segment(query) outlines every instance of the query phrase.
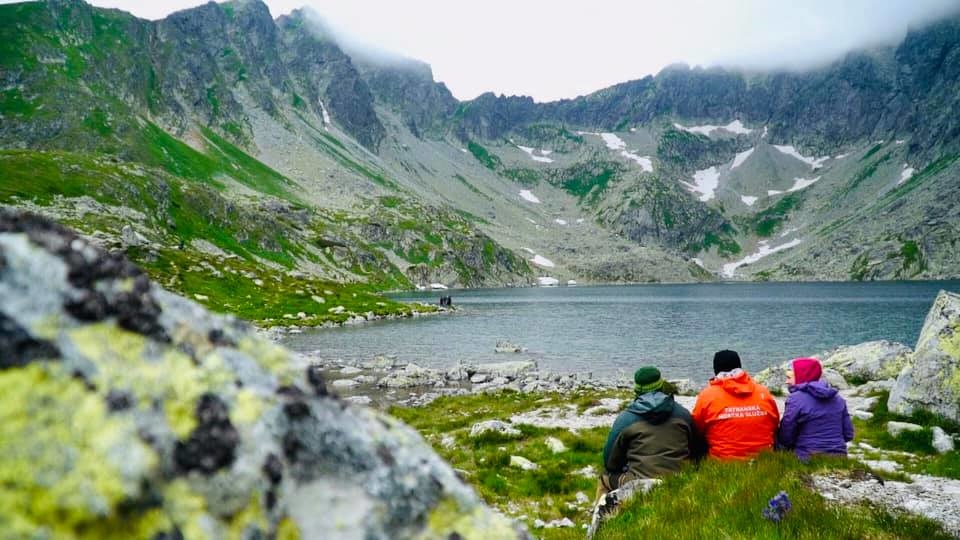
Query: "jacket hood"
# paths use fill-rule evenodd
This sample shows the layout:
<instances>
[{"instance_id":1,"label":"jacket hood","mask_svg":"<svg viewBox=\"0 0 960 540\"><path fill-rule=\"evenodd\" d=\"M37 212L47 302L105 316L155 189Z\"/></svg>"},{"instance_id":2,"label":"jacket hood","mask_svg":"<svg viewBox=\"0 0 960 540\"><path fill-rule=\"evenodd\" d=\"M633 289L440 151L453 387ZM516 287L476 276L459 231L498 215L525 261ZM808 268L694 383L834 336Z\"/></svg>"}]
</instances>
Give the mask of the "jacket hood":
<instances>
[{"instance_id":1,"label":"jacket hood","mask_svg":"<svg viewBox=\"0 0 960 540\"><path fill-rule=\"evenodd\" d=\"M752 395L756 389L756 384L752 379L747 372L738 369L725 376L718 376L711 379L709 384L719 386L726 392L735 396L742 397Z\"/></svg>"},{"instance_id":2,"label":"jacket hood","mask_svg":"<svg viewBox=\"0 0 960 540\"><path fill-rule=\"evenodd\" d=\"M656 424L661 423L667 419L672 414L673 410L674 401L673 397L662 392L657 391L640 395L632 402L628 406L626 410Z\"/></svg>"},{"instance_id":3,"label":"jacket hood","mask_svg":"<svg viewBox=\"0 0 960 540\"><path fill-rule=\"evenodd\" d=\"M813 382L803 383L789 387L789 392L804 392L818 399L830 399L837 395L838 391L837 389L832 387L827 383L823 381L811 381Z\"/></svg>"}]
</instances>

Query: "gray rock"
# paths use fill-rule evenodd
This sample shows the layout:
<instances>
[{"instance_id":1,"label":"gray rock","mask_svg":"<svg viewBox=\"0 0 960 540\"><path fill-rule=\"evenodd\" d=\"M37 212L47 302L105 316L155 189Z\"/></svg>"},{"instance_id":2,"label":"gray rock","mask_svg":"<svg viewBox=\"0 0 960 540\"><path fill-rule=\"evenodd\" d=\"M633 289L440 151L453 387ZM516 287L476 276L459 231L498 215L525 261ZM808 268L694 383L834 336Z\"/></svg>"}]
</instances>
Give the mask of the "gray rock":
<instances>
[{"instance_id":1,"label":"gray rock","mask_svg":"<svg viewBox=\"0 0 960 540\"><path fill-rule=\"evenodd\" d=\"M477 365L473 370L475 374L484 374L493 377L505 377L512 380L531 370L535 369L536 365L534 361L511 361L509 362L488 363Z\"/></svg>"},{"instance_id":2,"label":"gray rock","mask_svg":"<svg viewBox=\"0 0 960 540\"><path fill-rule=\"evenodd\" d=\"M927 316L913 354L899 375L890 395L888 406L891 411L903 414L909 414L918 409L928 410L956 421L960 421L960 334L957 330L960 325L960 296L941 290Z\"/></svg>"},{"instance_id":3,"label":"gray rock","mask_svg":"<svg viewBox=\"0 0 960 540\"><path fill-rule=\"evenodd\" d=\"M850 387L850 386L841 374L835 370L825 368L822 373L821 380L825 381L838 390L844 390Z\"/></svg>"},{"instance_id":4,"label":"gray rock","mask_svg":"<svg viewBox=\"0 0 960 540\"><path fill-rule=\"evenodd\" d=\"M941 427L937 426L932 429L933 435L932 442L933 446L941 455L952 451L955 449L955 442L952 436L946 433Z\"/></svg>"},{"instance_id":5,"label":"gray rock","mask_svg":"<svg viewBox=\"0 0 960 540\"><path fill-rule=\"evenodd\" d=\"M488 420L472 425L470 433L470 437L476 437L488 432L493 432L508 436L520 436L521 432L510 424L499 420Z\"/></svg>"},{"instance_id":6,"label":"gray rock","mask_svg":"<svg viewBox=\"0 0 960 540\"><path fill-rule=\"evenodd\" d=\"M128 224L123 226L121 230L121 238L122 242L125 247L136 247L148 245L149 241L145 237L135 230Z\"/></svg>"},{"instance_id":7,"label":"gray rock","mask_svg":"<svg viewBox=\"0 0 960 540\"><path fill-rule=\"evenodd\" d=\"M554 437L548 437L545 439L545 443L552 453L561 453L568 450L562 441Z\"/></svg>"},{"instance_id":8,"label":"gray rock","mask_svg":"<svg viewBox=\"0 0 960 540\"><path fill-rule=\"evenodd\" d=\"M19 538L71 530L79 523L114 532L138 524L138 535L154 539L185 531L202 531L212 537L227 537L232 529L253 537L352 538L448 537L463 530L482 531L477 537L523 538L509 520L486 507L414 430L393 418L329 395L318 371L296 363L287 351L261 338L246 323L209 313L201 306L157 287L120 255L104 253L71 232L40 218L0 210L0 371L6 414L21 421L4 427L19 448L30 448L29 461L19 461L14 452L3 452L0 461L17 469L16 485L4 487L4 535ZM48 500L48 512L41 522L31 511L37 500Z\"/></svg>"},{"instance_id":9,"label":"gray rock","mask_svg":"<svg viewBox=\"0 0 960 540\"><path fill-rule=\"evenodd\" d=\"M822 355L824 368L830 368L835 370L845 377L867 381L874 381L895 378L906 364L909 356L912 352L910 348L905 345L899 343L882 340L862 343L858 345L843 347Z\"/></svg>"},{"instance_id":10,"label":"gray rock","mask_svg":"<svg viewBox=\"0 0 960 540\"><path fill-rule=\"evenodd\" d=\"M357 381L350 379L339 379L330 382L330 385L335 388L342 389L347 389L355 387L359 384Z\"/></svg>"},{"instance_id":11,"label":"gray rock","mask_svg":"<svg viewBox=\"0 0 960 540\"><path fill-rule=\"evenodd\" d=\"M470 377L470 382L474 384L479 384L487 382L488 376L485 374L478 373Z\"/></svg>"},{"instance_id":12,"label":"gray rock","mask_svg":"<svg viewBox=\"0 0 960 540\"><path fill-rule=\"evenodd\" d=\"M868 420L873 418L874 414L867 411L856 410L851 412L851 417L862 420Z\"/></svg>"},{"instance_id":13,"label":"gray rock","mask_svg":"<svg viewBox=\"0 0 960 540\"><path fill-rule=\"evenodd\" d=\"M529 471L530 470L535 470L539 469L539 465L521 456L512 455L509 462L510 466L518 468Z\"/></svg>"},{"instance_id":14,"label":"gray rock","mask_svg":"<svg viewBox=\"0 0 960 540\"><path fill-rule=\"evenodd\" d=\"M912 431L921 431L923 427L916 424L904 422L891 421L887 423L887 431L891 436L896 437L905 432Z\"/></svg>"}]
</instances>

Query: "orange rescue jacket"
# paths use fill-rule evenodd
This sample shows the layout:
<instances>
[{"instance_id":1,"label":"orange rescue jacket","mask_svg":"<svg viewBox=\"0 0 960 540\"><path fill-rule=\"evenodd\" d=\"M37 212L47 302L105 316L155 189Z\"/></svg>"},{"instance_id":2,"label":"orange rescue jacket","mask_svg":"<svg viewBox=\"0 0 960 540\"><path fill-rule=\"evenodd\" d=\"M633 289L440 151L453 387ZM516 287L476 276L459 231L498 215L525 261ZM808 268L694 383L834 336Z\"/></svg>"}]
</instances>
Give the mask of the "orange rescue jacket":
<instances>
[{"instance_id":1,"label":"orange rescue jacket","mask_svg":"<svg viewBox=\"0 0 960 540\"><path fill-rule=\"evenodd\" d=\"M779 420L779 412L775 401L767 388L755 382L745 371L740 370L729 377L711 379L709 384L698 396L692 415L695 426L707 441L708 455L720 459L747 459L764 450L773 448L775 435Z\"/></svg>"}]
</instances>

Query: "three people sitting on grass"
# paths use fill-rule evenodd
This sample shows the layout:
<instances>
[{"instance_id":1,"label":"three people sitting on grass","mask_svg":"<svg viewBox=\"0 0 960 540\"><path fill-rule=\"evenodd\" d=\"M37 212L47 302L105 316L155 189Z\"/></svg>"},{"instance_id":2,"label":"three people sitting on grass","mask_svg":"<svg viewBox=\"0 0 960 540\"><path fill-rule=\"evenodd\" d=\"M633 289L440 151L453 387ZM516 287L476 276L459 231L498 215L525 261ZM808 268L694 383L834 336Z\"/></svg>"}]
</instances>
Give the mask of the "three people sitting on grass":
<instances>
[{"instance_id":1,"label":"three people sitting on grass","mask_svg":"<svg viewBox=\"0 0 960 540\"><path fill-rule=\"evenodd\" d=\"M630 480L660 477L679 470L685 462L698 459L703 455L722 460L740 460L753 458L761 452L779 447L792 450L804 461L814 454L846 455L846 442L853 440L853 428L846 404L835 388L821 380L822 368L817 359L799 358L792 361L787 383L790 394L786 401L782 424L776 401L768 389L753 380L743 368L738 354L730 349L716 352L713 361L714 376L698 396L692 414L664 391L664 382L658 369L650 366L640 368L634 374L635 398L615 420L603 451L604 472L601 476L599 490L601 494L618 488Z\"/></svg>"}]
</instances>

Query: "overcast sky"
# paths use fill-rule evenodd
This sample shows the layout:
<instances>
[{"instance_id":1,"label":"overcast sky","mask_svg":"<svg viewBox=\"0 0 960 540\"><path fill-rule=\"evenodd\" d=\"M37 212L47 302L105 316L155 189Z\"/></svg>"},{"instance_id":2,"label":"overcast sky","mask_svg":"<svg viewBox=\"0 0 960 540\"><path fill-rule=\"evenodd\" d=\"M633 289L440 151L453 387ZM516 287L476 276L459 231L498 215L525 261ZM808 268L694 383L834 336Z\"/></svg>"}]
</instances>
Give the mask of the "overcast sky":
<instances>
[{"instance_id":1,"label":"overcast sky","mask_svg":"<svg viewBox=\"0 0 960 540\"><path fill-rule=\"evenodd\" d=\"M589 1L501 0L266 0L274 17L308 4L335 28L357 40L431 64L436 79L445 82L457 98L470 99L483 92L529 95L540 101L575 97L613 84L654 74L670 63L682 62L692 65L723 65L762 69L780 67L800 69L834 60L850 49L901 40L908 26L920 25L958 10L960 0L593 0ZM204 3L196 0L92 0L93 5L119 8L149 19L160 18L173 11Z\"/></svg>"}]
</instances>

